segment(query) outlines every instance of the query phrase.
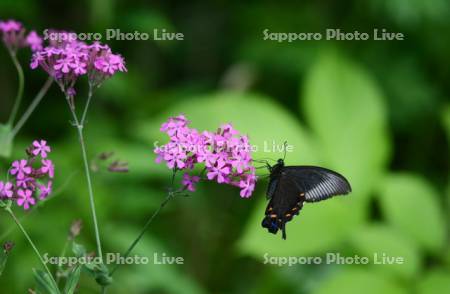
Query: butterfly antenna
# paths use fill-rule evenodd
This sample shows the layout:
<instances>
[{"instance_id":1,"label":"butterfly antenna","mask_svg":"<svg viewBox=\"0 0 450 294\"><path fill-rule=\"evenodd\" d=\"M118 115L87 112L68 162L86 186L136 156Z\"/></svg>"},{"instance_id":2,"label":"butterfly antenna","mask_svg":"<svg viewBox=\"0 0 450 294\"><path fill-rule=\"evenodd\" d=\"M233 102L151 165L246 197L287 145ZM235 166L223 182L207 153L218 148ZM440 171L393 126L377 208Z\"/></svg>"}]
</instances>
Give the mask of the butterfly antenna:
<instances>
[{"instance_id":1,"label":"butterfly antenna","mask_svg":"<svg viewBox=\"0 0 450 294\"><path fill-rule=\"evenodd\" d=\"M270 160L270 161L277 162L277 160L270 158L262 158L258 159L255 159L252 161L266 163Z\"/></svg>"}]
</instances>

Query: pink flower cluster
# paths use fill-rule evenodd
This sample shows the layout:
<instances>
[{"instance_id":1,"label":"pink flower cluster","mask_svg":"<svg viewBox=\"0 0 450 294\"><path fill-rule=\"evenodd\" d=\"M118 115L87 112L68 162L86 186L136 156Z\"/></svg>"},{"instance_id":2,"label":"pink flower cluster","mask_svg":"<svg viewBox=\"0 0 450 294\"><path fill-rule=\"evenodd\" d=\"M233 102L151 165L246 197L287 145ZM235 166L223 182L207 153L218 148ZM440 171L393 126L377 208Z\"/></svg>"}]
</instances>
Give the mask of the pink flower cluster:
<instances>
[{"instance_id":1,"label":"pink flower cluster","mask_svg":"<svg viewBox=\"0 0 450 294\"><path fill-rule=\"evenodd\" d=\"M10 199L15 200L17 204L27 210L32 206L36 204L36 199L43 200L51 194L52 190L52 180L54 177L54 171L55 169L52 161L46 157L52 151L45 140L37 140L27 149L28 159L21 159L13 162L9 172L13 179L5 182L0 181L0 201Z\"/></svg>"},{"instance_id":2,"label":"pink flower cluster","mask_svg":"<svg viewBox=\"0 0 450 294\"><path fill-rule=\"evenodd\" d=\"M216 132L200 131L188 127L189 122L183 114L179 116L170 118L163 124L160 130L168 134L170 140L167 144L154 149L157 156L156 162L166 161L167 166L171 169L180 170L192 170L196 164L204 164L204 169L207 180L214 180L222 184L229 184L241 188L240 195L245 198L250 197L255 187L257 178L255 172L251 155L251 148L247 136L242 136L229 124L222 125ZM192 176L187 173L184 173L182 183L188 191L195 191L195 184L202 179L198 176Z\"/></svg>"},{"instance_id":3,"label":"pink flower cluster","mask_svg":"<svg viewBox=\"0 0 450 294\"><path fill-rule=\"evenodd\" d=\"M3 41L6 47L12 52L16 52L20 48L29 46L33 52L36 51L41 50L43 41L41 37L34 31L32 31L27 35L25 34L25 30L20 22L13 20L9 20L5 21L0 21L0 32L2 36Z\"/></svg>"},{"instance_id":4,"label":"pink flower cluster","mask_svg":"<svg viewBox=\"0 0 450 294\"><path fill-rule=\"evenodd\" d=\"M30 65L33 70L41 66L48 74L54 78L61 88L67 95L72 96L75 94L74 87L77 78L84 75L88 76L89 82L93 87L97 87L106 79L118 72L125 72L127 71L123 57L118 54L113 54L109 46L95 42L89 45L74 38L74 33L53 31L50 35L49 45L43 49L34 53ZM53 40L51 36L58 36Z\"/></svg>"}]
</instances>

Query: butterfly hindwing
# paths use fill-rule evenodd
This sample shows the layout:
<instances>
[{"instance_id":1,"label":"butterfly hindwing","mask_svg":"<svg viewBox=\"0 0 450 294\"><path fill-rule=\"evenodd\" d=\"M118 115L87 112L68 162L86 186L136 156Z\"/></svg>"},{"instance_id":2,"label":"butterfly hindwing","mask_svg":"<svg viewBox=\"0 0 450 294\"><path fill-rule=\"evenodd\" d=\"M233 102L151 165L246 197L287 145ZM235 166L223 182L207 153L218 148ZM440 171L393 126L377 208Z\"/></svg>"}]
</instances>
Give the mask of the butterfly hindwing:
<instances>
[{"instance_id":1,"label":"butterfly hindwing","mask_svg":"<svg viewBox=\"0 0 450 294\"><path fill-rule=\"evenodd\" d=\"M267 228L269 232L276 234L280 230L282 231L283 239L286 239L286 235L285 224L291 220L294 216L299 214L299 212L303 206L303 202L305 201L304 192L300 190L290 178L285 176L280 176L276 181L272 195L267 195L271 197L265 212L265 217L262 223L263 227Z\"/></svg>"}]
</instances>

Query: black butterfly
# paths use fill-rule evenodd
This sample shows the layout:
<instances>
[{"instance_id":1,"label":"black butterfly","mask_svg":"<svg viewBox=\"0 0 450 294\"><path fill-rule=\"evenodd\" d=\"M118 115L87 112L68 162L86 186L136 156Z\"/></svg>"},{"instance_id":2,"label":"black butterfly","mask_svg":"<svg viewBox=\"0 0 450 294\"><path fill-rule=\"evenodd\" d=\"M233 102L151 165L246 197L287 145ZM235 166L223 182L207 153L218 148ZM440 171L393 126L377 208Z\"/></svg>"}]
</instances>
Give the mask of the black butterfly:
<instances>
[{"instance_id":1,"label":"black butterfly","mask_svg":"<svg viewBox=\"0 0 450 294\"><path fill-rule=\"evenodd\" d=\"M273 166L267 165L270 172L270 180L267 192L267 198L270 200L265 212L265 217L262 222L262 226L268 229L269 232L275 234L280 230L282 231L282 238L286 240L286 223L290 221L294 216L299 214L304 202L315 202L327 199L336 195L344 195L351 192L351 187L348 181L341 175L333 171L324 168L313 166L284 166L284 159L279 159L277 163Z\"/></svg>"}]
</instances>

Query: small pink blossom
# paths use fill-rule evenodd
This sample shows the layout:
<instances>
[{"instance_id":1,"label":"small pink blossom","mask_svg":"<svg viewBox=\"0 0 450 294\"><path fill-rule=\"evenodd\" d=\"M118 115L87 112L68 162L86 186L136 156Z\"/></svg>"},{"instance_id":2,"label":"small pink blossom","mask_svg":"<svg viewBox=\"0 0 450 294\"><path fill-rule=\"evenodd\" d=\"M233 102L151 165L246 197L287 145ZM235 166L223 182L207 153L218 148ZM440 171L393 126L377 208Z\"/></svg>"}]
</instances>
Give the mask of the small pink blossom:
<instances>
[{"instance_id":1,"label":"small pink blossom","mask_svg":"<svg viewBox=\"0 0 450 294\"><path fill-rule=\"evenodd\" d=\"M219 160L216 165L212 167L210 171L208 172L207 176L209 180L214 180L212 179L217 178L217 182L219 183L223 183L227 182L226 176L231 173L229 172L231 171L229 166L227 165L225 161L221 160Z\"/></svg>"},{"instance_id":2,"label":"small pink blossom","mask_svg":"<svg viewBox=\"0 0 450 294\"><path fill-rule=\"evenodd\" d=\"M12 167L10 171L10 174L15 176L19 179L23 179L25 176L26 175L30 174L32 170L30 166L28 166L28 164L27 160L23 159L22 160L16 161L13 162Z\"/></svg>"},{"instance_id":3,"label":"small pink blossom","mask_svg":"<svg viewBox=\"0 0 450 294\"><path fill-rule=\"evenodd\" d=\"M42 47L43 42L42 38L35 32L37 31L32 31L27 35L26 40L26 42L29 47L30 45L30 47L33 52L37 51L42 50L43 46Z\"/></svg>"},{"instance_id":4,"label":"small pink blossom","mask_svg":"<svg viewBox=\"0 0 450 294\"><path fill-rule=\"evenodd\" d=\"M51 152L51 148L47 145L47 141L43 140L37 141L39 140L35 140L33 143L33 148L32 153L34 156L38 156L39 155L43 158L47 158L47 153Z\"/></svg>"},{"instance_id":5,"label":"small pink blossom","mask_svg":"<svg viewBox=\"0 0 450 294\"><path fill-rule=\"evenodd\" d=\"M34 186L34 178L30 177L24 177L21 179L17 178L16 181L16 186L17 188L21 188L26 189L35 187Z\"/></svg>"},{"instance_id":6,"label":"small pink blossom","mask_svg":"<svg viewBox=\"0 0 450 294\"><path fill-rule=\"evenodd\" d=\"M56 61L56 63L53 68L56 70L60 71L64 74L66 74L70 72L71 67L72 63L71 59L67 58L63 58Z\"/></svg>"},{"instance_id":7,"label":"small pink blossom","mask_svg":"<svg viewBox=\"0 0 450 294\"><path fill-rule=\"evenodd\" d=\"M200 177L198 176L190 176L189 174L185 173L183 176L182 183L186 188L188 190L192 192L196 191L195 190L195 184L200 181Z\"/></svg>"},{"instance_id":8,"label":"small pink blossom","mask_svg":"<svg viewBox=\"0 0 450 294\"><path fill-rule=\"evenodd\" d=\"M86 63L81 61L77 59L70 65L73 70L73 72L77 75L83 75L87 73L87 65Z\"/></svg>"},{"instance_id":9,"label":"small pink blossom","mask_svg":"<svg viewBox=\"0 0 450 294\"><path fill-rule=\"evenodd\" d=\"M14 32L18 32L22 30L22 25L20 22L13 20L9 20L7 21L0 21L0 31L5 32L3 33Z\"/></svg>"},{"instance_id":10,"label":"small pink blossom","mask_svg":"<svg viewBox=\"0 0 450 294\"><path fill-rule=\"evenodd\" d=\"M40 192L39 197L40 200L43 200L48 197L47 196L51 194L52 190L52 181L50 181L46 184L48 185L38 185L38 188Z\"/></svg>"},{"instance_id":11,"label":"small pink blossom","mask_svg":"<svg viewBox=\"0 0 450 294\"><path fill-rule=\"evenodd\" d=\"M53 163L51 160L47 159L43 159L42 162L42 166L40 170L42 173L47 174L50 178L54 178L54 172L55 168Z\"/></svg>"},{"instance_id":12,"label":"small pink blossom","mask_svg":"<svg viewBox=\"0 0 450 294\"><path fill-rule=\"evenodd\" d=\"M10 198L12 197L14 192L13 191L13 184L9 182L3 183L5 182L0 181L0 198L7 197L5 198Z\"/></svg>"},{"instance_id":13,"label":"small pink blossom","mask_svg":"<svg viewBox=\"0 0 450 294\"><path fill-rule=\"evenodd\" d=\"M177 168L179 169L183 169L186 165L184 161L187 157L186 156L183 152L180 152L177 148L173 148L171 152L166 153L163 157L166 162L167 162L167 166L171 169Z\"/></svg>"},{"instance_id":14,"label":"small pink blossom","mask_svg":"<svg viewBox=\"0 0 450 294\"><path fill-rule=\"evenodd\" d=\"M248 175L245 179L241 179L239 183L239 187L243 189L241 191L240 193L241 197L247 198L250 197L254 190L256 182L256 177L252 175L249 176Z\"/></svg>"},{"instance_id":15,"label":"small pink blossom","mask_svg":"<svg viewBox=\"0 0 450 294\"><path fill-rule=\"evenodd\" d=\"M24 209L27 210L30 208L30 205L35 205L35 200L32 196L32 191L30 190L25 190L19 189L17 193L19 197L17 201L17 203L19 206L23 206Z\"/></svg>"}]
</instances>

